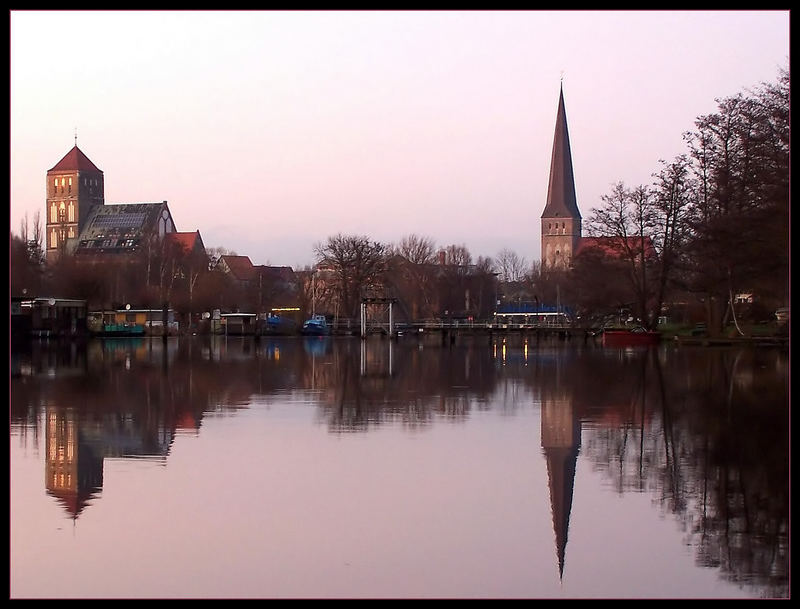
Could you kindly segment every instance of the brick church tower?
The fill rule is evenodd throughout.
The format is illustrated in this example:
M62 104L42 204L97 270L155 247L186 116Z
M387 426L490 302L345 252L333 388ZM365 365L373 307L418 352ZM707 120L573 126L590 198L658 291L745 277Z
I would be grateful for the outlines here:
M581 218L576 199L572 161L562 86L559 99L546 204L541 217L541 258L542 266L567 268L580 243L581 235Z
M48 262L53 262L63 253L72 250L91 211L95 206L104 205L104 189L103 174L76 145L47 173L46 194L46 257Z

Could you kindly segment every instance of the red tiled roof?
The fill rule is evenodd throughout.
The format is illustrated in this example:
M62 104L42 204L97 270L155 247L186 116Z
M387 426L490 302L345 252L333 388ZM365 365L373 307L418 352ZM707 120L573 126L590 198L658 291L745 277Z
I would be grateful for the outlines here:
M248 256L242 256L224 255L220 258L225 264L235 278L242 281L246 281L252 279L254 275L254 267Z
M182 232L168 233L164 236L170 241L180 244L187 253L193 251L197 244L198 240L203 244L198 230L194 232Z
M294 276L294 272L291 266L275 266L261 265L255 268L264 276L285 281L291 280Z
M58 171L73 171L77 170L86 171L92 171L102 173L84 153L75 145L49 172Z
M577 255L586 250L595 249L600 251L607 256L620 257L624 255L626 242L631 249L638 252L639 248L642 246L641 237L582 237L579 242L576 254ZM655 254L655 250L650 236L644 236L644 244L645 256L649 258Z

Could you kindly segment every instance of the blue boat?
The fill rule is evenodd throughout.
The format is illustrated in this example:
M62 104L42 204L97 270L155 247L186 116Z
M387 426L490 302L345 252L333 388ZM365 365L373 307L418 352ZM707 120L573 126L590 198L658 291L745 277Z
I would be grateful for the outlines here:
M324 315L313 315L310 319L306 320L303 325L301 331L302 335L319 336L330 334L330 328L327 323L326 319Z

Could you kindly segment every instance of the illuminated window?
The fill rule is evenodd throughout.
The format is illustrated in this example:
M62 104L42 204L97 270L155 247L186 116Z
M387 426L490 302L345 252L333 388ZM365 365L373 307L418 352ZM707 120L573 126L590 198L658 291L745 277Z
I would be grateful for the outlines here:
M53 248L57 247L58 240L57 237L57 232L55 228L51 230L51 248Z
M75 217L74 202L70 200L68 210L68 219L71 223L75 221Z
M50 219L51 223L53 223L57 222L57 207L55 202L53 202L51 206L51 210Z

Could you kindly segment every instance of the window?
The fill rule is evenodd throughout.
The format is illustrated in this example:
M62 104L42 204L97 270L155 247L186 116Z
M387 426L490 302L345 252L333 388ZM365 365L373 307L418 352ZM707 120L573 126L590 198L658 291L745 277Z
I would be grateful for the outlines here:
M57 235L57 231L54 227L51 232L51 238L50 243L51 241L51 248L56 248L58 243Z
M68 218L69 222L74 222L75 220L75 213L74 202L70 200L68 210Z
M50 219L51 223L53 223L57 222L57 207L55 202L53 202L51 206L51 210Z

